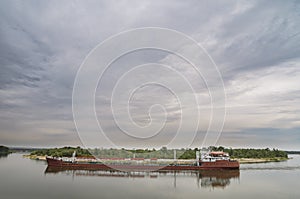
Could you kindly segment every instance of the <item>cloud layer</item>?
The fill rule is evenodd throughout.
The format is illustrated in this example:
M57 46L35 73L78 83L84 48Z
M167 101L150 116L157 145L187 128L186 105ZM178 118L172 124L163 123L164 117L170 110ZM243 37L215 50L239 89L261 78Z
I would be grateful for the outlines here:
M230 1L113 1L58 1L46 2L0 1L0 144L15 146L56 146L81 144L73 122L72 111L72 91L76 73L87 54L98 44L114 34L133 28L153 26L175 29L186 34L194 39L205 48L218 67L223 78L227 96L226 105L227 112L224 129L218 144L230 146L277 147L287 149L300 149L300 143L300 20L300 3L296 1L235 1ZM200 146L204 136L202 132L207 128L211 114L210 107L210 97L204 80L199 77L188 63L172 54L150 50L146 50L126 55L111 66L97 88L96 97L96 106L97 114L108 134L117 134L118 130L106 110L110 110L110 93L115 83L125 71L137 65L151 62L169 65L185 76L196 89L201 117L199 133L192 146ZM151 119L149 115L149 108L156 103L164 105L167 113L167 127L160 138L154 142L156 146L165 145L180 121L180 107L174 96L164 89L150 86L142 88L133 96L130 107L132 118L139 126L147 125ZM142 74L151 74L157 78L176 83L179 79L171 72L152 69ZM153 110L152 115L154 124L164 113L160 108ZM192 97L179 84L178 89L182 88L182 92L178 93L188 99ZM121 143L121 138L114 141L123 146L134 146L135 142ZM132 78L122 85L125 89L134 83ZM118 106L121 115L125 114L121 100ZM132 76L143 80L143 76L137 73ZM214 76L206 77L213 81ZM190 136L191 132L187 131L185 135Z

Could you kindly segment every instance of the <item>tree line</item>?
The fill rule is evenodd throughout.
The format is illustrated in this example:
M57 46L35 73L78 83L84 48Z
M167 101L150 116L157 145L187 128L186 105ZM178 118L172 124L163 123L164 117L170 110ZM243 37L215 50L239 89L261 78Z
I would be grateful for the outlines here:
M39 149L34 151L29 154L31 155L46 156L61 157L71 157L74 151L76 151L76 156L91 156L90 152L86 149L85 149L78 147L62 147L64 148L59 148L43 149Z
M31 155L49 156L58 157L71 157L74 151L76 151L76 157L92 157L91 153L98 158L147 158L170 159L174 158L174 149L167 149L165 146L158 150L154 149L112 149L102 149L98 148L92 149L85 149L78 147L62 147L64 148L41 149L31 152ZM217 147L210 147L210 151L223 151L229 153L231 158L273 158L278 157L287 158L288 154L284 151L276 149L272 149L267 148L263 149L251 149L253 148L245 149L244 148L238 149L226 148L222 146ZM176 159L193 159L196 157L196 153L199 149L198 148L190 149L185 149L176 149Z
M272 150L268 148L263 149L259 149L247 148L248 149L242 148L239 149L225 148L221 146L219 147L213 147L213 150L222 151L229 153L230 157L235 158L275 158L277 157L286 158L288 157L288 153L284 151L273 148Z
M0 146L0 156L5 156L9 154L10 152L9 148L5 146Z

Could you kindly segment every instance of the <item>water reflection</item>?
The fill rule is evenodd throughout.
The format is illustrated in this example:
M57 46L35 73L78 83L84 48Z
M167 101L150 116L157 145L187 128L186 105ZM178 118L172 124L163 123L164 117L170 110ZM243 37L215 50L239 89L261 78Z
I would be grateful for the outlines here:
M240 174L239 170L222 170L216 171L212 170L208 170L206 171L201 171L198 173L199 177L200 180L201 178L201 187L207 187L220 188L224 188L230 184L230 180L233 178L239 179Z
M55 167L48 166L44 172L47 176L47 174L56 174L54 175L61 174L70 175L74 178L77 176L92 176L101 177L124 178L146 178L153 179L169 177L173 178L173 185L176 189L176 184L177 178L184 177L192 177L196 179L196 186L203 188L224 188L229 185L232 179L239 179L240 174L239 170L211 170L189 171L157 171L153 172L133 171L128 172L112 170L109 171L105 170L72 170L67 168L63 168Z
M0 158L7 158L8 156L8 154L0 154Z

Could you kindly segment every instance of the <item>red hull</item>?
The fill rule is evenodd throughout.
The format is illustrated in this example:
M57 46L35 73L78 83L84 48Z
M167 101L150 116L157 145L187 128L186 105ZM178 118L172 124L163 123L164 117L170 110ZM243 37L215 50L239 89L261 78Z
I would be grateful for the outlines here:
M54 167L58 167L72 169L98 170L131 170L148 171L161 170L165 171L176 170L192 170L213 169L239 169L239 162L235 161L220 160L215 162L200 162L201 166L185 165L170 165L166 166L146 165L123 165L125 164L108 165L100 163L90 163L66 162L64 161L51 158L47 158L48 167L49 166Z

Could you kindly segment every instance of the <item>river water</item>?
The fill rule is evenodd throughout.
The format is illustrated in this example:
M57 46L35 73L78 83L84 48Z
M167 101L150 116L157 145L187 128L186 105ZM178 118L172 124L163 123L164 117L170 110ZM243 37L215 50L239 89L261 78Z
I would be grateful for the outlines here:
M51 168L47 168L46 162L27 159L23 158L23 154L14 153L8 156L0 158L0 199L9 199L62 198L82 198L86 199L93 198L101 199L110 198L135 199L172 198L241 198L246 199L273 198L300 198L300 156L296 155L290 156L292 159L284 162L253 164L242 164L240 171L214 171L160 173L156 172L150 173L137 172L131 173L117 172L85 171L62 171Z

